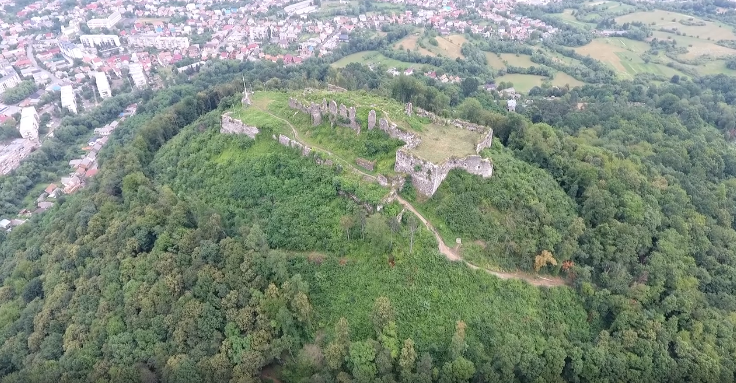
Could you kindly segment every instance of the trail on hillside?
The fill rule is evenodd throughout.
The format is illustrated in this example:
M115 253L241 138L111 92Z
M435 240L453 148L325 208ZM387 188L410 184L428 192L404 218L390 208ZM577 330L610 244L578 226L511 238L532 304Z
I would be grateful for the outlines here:
M501 279L516 279L523 280L534 286L549 287L563 286L567 284L562 278L556 277L543 277L536 275L520 272L501 272L479 267L465 260L455 251L446 245L444 241L437 231L428 220L407 201L402 198L392 190L390 200L395 200L418 217L428 230L433 233L438 243L438 250L449 260L462 262L473 270L482 270ZM347 161L325 149L312 145L309 147L325 153L339 160L355 172L367 177L376 180L375 176L366 173L357 168ZM287 120L275 115L269 111L256 106L256 108L285 123L291 128L295 140L305 145L310 146L300 140L296 128Z
M479 267L465 260L453 250L446 245L438 232L424 216L419 213L409 202L396 195L395 200L416 215L420 220L434 235L438 243L439 250L449 261L458 261L462 262L472 269L482 270L499 278L504 279L521 279L535 286L551 287L562 286L566 284L562 278L556 277L545 277L519 272L512 273L495 271Z

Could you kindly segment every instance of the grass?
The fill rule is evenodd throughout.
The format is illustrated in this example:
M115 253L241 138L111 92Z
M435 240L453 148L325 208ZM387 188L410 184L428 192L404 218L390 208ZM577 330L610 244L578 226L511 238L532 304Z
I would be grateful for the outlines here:
M405 50L416 51L421 54L429 56L436 56L435 53L425 48L420 47L418 44L422 37L418 34L412 34L404 38L394 44L393 48L399 50L401 49ZM424 46L428 45L425 41Z
M532 66L540 66L540 64L535 63L531 61L531 56L522 54L513 54L505 53L501 55L501 59L505 61L509 66L528 68Z
M364 52L359 52L346 56L332 64L332 67L338 68L342 68L353 62L371 65L385 65L390 68L405 69L411 67L419 66L418 64L405 62L389 58L376 51L362 51Z
M463 35L456 34L444 37L439 35L436 39L438 43L438 47L442 53L443 56L448 57L453 59L460 58L465 58L461 52L462 45L467 41Z
M573 9L568 9L563 11L563 14L554 15L566 23L581 28L594 27L596 24L583 22L576 19L574 15L572 15Z
M495 78L497 83L502 82L512 82L517 92L528 93L533 87L537 86L541 86L546 77L536 75L520 74L508 74L503 76Z
M645 63L641 58L641 54L650 48L645 42L631 40L623 38L599 38L582 47L576 48L577 52L583 55L587 55L609 65L617 72L620 77L629 79L640 73L650 73L668 76L676 74L682 75L682 73L676 70L660 64L650 63Z
M425 125L423 130L420 134L422 140L420 144L413 152L420 157L436 163L441 163L453 156L461 157L473 154L475 154L475 148L482 136L478 133L452 126L442 126L433 124Z
M736 36L731 28L721 23L707 21L687 15L679 13L660 10L656 10L648 12L636 12L616 18L616 23L621 24L628 22L642 22L648 25L655 30L662 28L676 28L677 30L690 36L696 36L700 39L706 40L709 38L714 41L722 39L731 40L736 40ZM680 23L679 20L689 20L691 18L695 21L700 21L705 22L706 26L687 26Z
M554 76L551 83L556 86L561 87L568 85L572 88L578 86L582 86L586 84L563 72L557 72Z
M489 52L485 52L486 57L488 64L488 66L494 70L498 70L507 68L506 67L506 66L502 59L495 53Z
M675 40L678 47L687 47L688 53L680 56L682 57L690 59L705 55L710 55L716 57L721 57L734 55L736 54L736 50L715 44L715 41L709 41L688 36L678 36L675 34L658 31L653 32L653 37L662 40Z

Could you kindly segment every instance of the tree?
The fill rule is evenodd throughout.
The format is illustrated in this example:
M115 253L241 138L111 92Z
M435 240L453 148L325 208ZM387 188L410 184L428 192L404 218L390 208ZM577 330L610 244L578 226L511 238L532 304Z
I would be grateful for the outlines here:
M377 298L374 303L371 315L371 320L375 329L376 333L380 335L385 326L386 326L391 322L395 320L395 313L390 301L387 297L382 296Z
M478 90L480 83L475 77L468 77L464 79L463 79L461 83L461 87L463 95L467 97L474 93Z
M557 262L552 255L552 253L547 250L543 250L540 254L535 257L534 265L534 269L537 273L541 268L551 264L551 265L556 266Z
M378 213L375 213L367 218L366 225L366 232L368 240L371 244L377 253L385 253L390 244L389 229L385 219Z
M408 337L404 342L399 358L399 363L401 370L401 378L403 382L411 382L412 375L414 367L416 363L417 358L417 354L414 348L414 343L412 339Z

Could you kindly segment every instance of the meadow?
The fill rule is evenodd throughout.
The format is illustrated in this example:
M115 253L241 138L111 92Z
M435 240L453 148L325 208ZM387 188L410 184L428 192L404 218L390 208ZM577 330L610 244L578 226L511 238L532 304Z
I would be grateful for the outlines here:
M429 50L418 45L421 39L421 35L417 33L405 37L397 42L393 45L393 49L401 50L405 50L416 51L423 55L432 56L436 56L436 54ZM423 45L427 46L427 42L424 42Z
M705 55L709 55L715 57L722 57L734 55L736 54L736 50L715 44L715 41L710 41L695 37L687 36L679 36L668 32L654 31L652 37L661 40L675 40L678 47L686 47L688 53L679 56L683 58L692 59Z
M506 67L506 66L502 59L495 53L489 52L485 52L486 57L488 64L488 66L494 70L498 70L507 68Z
M533 87L537 86L541 86L546 77L542 76L535 75L521 74L509 74L502 76L495 79L497 83L502 82L512 82L517 92L528 93Z
M622 16L615 19L617 23L621 24L629 22L642 22L648 25L655 30L662 28L670 29L675 28L682 33L705 40L709 38L713 41L722 40L736 40L736 36L730 28L721 23L706 21L687 15L679 13L660 10L655 10L647 12L637 12ZM705 26L683 25L680 21L682 20L696 22L704 22Z
M540 66L540 64L535 63L531 61L531 56L522 54L511 54L505 53L500 55L502 60L504 60L507 64L507 65L516 67L527 68L533 66Z
M623 78L633 78L636 74L643 73L650 73L669 76L682 73L676 70L660 64L650 63L645 63L641 57L642 54L649 49L649 45L644 42L631 40L623 38L599 38L584 46L575 49L577 53L591 57L609 65Z
M436 163L441 163L453 156L460 157L475 154L475 149L482 136L478 133L452 126L442 126L433 124L429 124L424 126L422 130L419 134L422 139L420 145L412 151L420 157Z
M582 86L586 84L582 81L578 80L571 76L563 72L559 71L555 73L553 78L551 82L554 86L563 87L568 84L571 88L578 86Z
M362 51L346 56L330 65L336 68L342 68L351 63L359 63L367 65L385 65L390 68L404 69L419 65L412 63L404 62L386 57L377 51Z

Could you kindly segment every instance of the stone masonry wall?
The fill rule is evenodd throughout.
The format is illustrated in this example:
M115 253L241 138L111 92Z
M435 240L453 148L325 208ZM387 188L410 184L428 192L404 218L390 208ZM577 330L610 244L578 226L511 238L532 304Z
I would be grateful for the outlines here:
M300 149L303 156L308 156L312 149L295 140L293 140L283 134L279 134L278 138L278 142L283 145L289 147L295 147Z
M220 132L224 134L245 134L254 140L259 131L258 127L250 126L244 124L239 120L230 117L229 113L227 113L222 115L221 120L221 127Z
M412 179L412 184L420 194L427 196L432 196L436 191L449 172L453 169L463 169L471 174L479 175L484 178L491 177L493 172L493 166L492 162L477 155L472 155L461 158L452 158L443 163L438 165L415 156L404 149L399 149L396 154L395 171L410 174Z
M488 131L482 140L477 144L476 149L476 153L479 154L484 149L488 148L492 146L493 134L493 130L489 129Z

